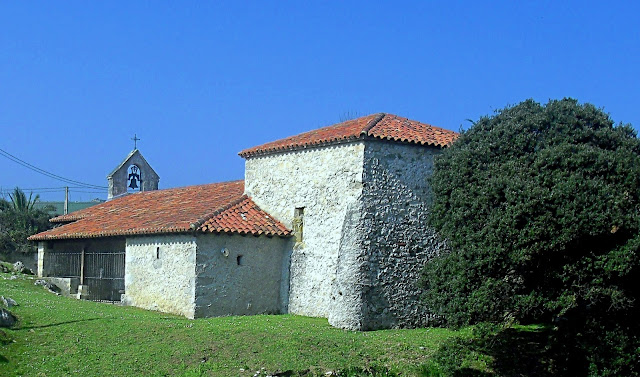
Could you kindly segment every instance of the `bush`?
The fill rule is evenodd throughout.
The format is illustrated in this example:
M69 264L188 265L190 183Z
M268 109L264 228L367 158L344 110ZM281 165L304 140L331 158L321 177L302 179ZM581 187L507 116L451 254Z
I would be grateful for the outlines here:
M618 355L601 362L596 355L588 361L597 374L614 366L607 364L619 356L624 358L638 346L637 324L628 327L639 314L637 303L640 241L640 143L630 125L615 125L608 115L590 104L583 105L572 99L565 99L541 105L531 100L498 111L494 116L481 118L436 160L432 184L434 200L430 222L449 243L450 250L426 264L423 276L426 303L435 314L443 315L449 325L456 326L484 321L495 323L509 323L513 321L554 323L562 331L573 331L577 341L585 340L580 349L587 350L590 341L582 332L589 329L597 332L596 338L626 339Z

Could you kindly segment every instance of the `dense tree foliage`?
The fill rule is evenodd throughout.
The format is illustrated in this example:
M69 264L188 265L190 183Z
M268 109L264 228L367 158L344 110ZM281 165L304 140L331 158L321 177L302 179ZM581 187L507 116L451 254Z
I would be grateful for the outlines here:
M32 250L33 246L27 241L27 237L36 233L49 229L51 225L48 221L50 217L46 211L35 208L35 204L40 197L30 195L27 197L23 191L16 187L9 197L10 201L0 199L0 254L15 252L26 252Z
M434 201L430 222L449 243L450 250L426 264L424 272L425 299L432 311L442 315L446 323L453 326L480 322L507 323L512 321L553 323L565 330L558 333L558 337L570 336L580 351L569 354L588 357L593 374L606 374L621 365L640 362L637 323L640 285L638 281L640 241L640 143L630 125L615 125L606 113L589 104L582 105L571 98L541 105L531 100L498 111L494 116L481 118L437 159L432 182ZM608 355L590 348L602 347L607 341Z

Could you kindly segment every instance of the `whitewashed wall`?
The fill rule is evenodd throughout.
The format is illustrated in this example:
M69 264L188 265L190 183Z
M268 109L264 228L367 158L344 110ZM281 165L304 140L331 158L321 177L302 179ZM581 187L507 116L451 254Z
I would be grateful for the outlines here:
M286 312L286 304L288 292L288 252L290 239L286 238L246 235L205 234L197 236L195 317L202 317L236 315L244 315Z
M304 227L303 244L295 247L291 255L289 302L288 312L296 314L323 317L328 317L335 304L332 298L332 285L335 280L339 249L342 241L342 228L347 224L350 211L358 207L362 193L362 182L364 147L362 142L351 143L247 158L245 168L245 191L259 206L291 229L295 208L304 207Z
M122 299L123 304L185 316L189 318L194 318L195 312L195 292L196 238L191 235L175 235L136 237L128 238L126 243L125 292Z
M428 180L432 173L434 156L441 152L439 148L373 140L248 158L246 162L245 192L262 208L291 228L295 207L304 207L304 243L294 247L291 259L289 313L326 317L333 326L355 330L365 330L394 327L414 327L426 324L429 319L428 312L419 299L421 292L418 282L424 263L442 247L433 231L426 226L431 196Z

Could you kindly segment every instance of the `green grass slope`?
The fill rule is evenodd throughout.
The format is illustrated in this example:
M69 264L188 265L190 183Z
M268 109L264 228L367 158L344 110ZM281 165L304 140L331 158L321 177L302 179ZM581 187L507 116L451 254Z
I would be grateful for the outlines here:
M470 329L457 332L444 329L389 330L366 332L353 332L332 328L325 319L286 315L230 317L190 320L181 317L129 307L83 301L57 296L34 284L35 278L26 276L10 279L11 275L0 273L0 295L12 297L20 304L11 310L20 320L13 329L0 329L0 376L254 376L258 370L260 375L295 376L320 376L329 375L352 376L368 375L383 376L414 376L429 375L428 358L447 340L456 337L470 337Z

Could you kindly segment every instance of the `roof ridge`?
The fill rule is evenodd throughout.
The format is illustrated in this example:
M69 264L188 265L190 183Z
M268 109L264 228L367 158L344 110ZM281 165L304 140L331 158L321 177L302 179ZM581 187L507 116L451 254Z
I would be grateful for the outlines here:
M231 202L226 205L215 210L211 214L206 215L194 222L190 224L189 228L192 230L196 230L202 226L206 222L212 218L220 214L243 201L249 197L245 193L241 197Z
M87 218L91 212L91 210L97 209L97 206L108 205L113 202L113 200L119 199L133 195L156 195L165 194L169 191L177 191L194 188L224 184L233 184L245 181L242 179L228 181L200 184L166 188L155 190L144 191L132 193L124 193L116 197L111 200L100 203L96 203L96 205L78 210L69 213L56 216L49 219L49 222L54 223L64 223L73 222Z
M387 114L383 112L382 112L378 114L373 119L369 121L369 123L365 126L361 132L361 135L369 136L369 131L379 123Z
M457 133L414 120L388 113L380 112L309 131L242 150L239 154L242 158L247 158L285 152L336 144L348 143L358 140L367 140L371 138L428 146L444 147L457 138Z

